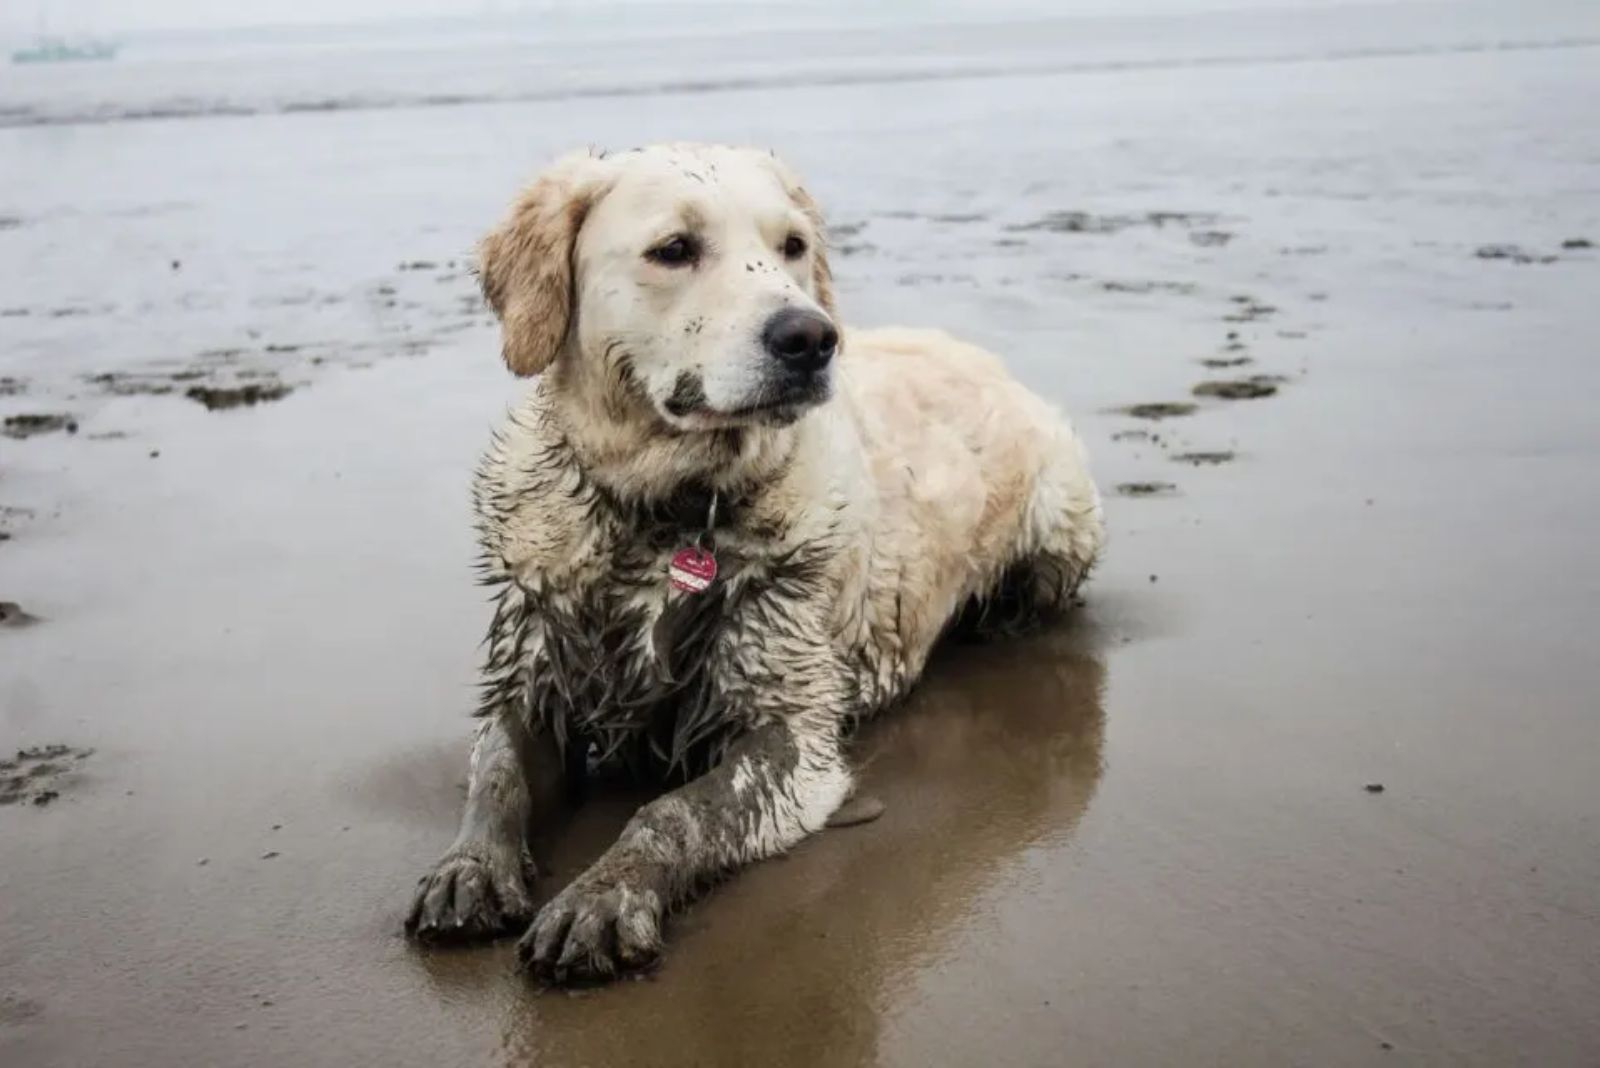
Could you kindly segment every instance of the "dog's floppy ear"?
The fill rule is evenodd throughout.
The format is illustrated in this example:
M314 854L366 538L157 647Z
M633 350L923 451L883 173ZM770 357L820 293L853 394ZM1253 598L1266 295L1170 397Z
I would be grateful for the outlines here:
M817 238L813 259L813 287L815 299L829 317L837 321L831 273L826 252L826 226L820 210L815 200L801 184L796 174L772 153L766 153L767 158L794 203L808 219Z
M819 239L813 255L813 284L815 298L828 316L837 322L831 271L827 257L825 224L816 202L802 186L793 186L790 194L811 223Z
M519 195L507 217L481 241L478 252L478 271L483 294L502 324L503 358L516 376L537 375L546 369L564 347L573 318L575 244L585 217L608 186L607 168L601 159L586 152L569 154L556 162Z

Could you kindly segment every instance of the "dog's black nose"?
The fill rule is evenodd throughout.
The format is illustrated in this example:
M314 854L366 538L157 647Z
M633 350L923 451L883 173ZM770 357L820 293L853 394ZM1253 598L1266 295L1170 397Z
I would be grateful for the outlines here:
M762 339L765 349L770 355L796 371L815 372L825 367L834 356L838 342L838 332L828 318L816 312L794 308L786 308L772 315L765 326Z

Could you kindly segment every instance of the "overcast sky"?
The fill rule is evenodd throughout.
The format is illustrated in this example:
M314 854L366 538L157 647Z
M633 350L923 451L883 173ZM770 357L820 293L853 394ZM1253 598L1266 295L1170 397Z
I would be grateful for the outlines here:
M0 32L31 33L39 28L42 14L47 29L64 33L129 31L162 28L207 28L270 24L318 24L356 22L403 17L508 13L641 5L669 5L712 6L703 0L611 0L597 4L590 0L309 0L275 0L265 3L234 3L227 0L0 0ZM994 4L983 0L941 0L939 8L968 11L1001 8L1060 14L1091 14L1212 9L1231 7L1291 7L1330 6L1338 0L1002 0ZM741 8L760 3L778 10L844 8L859 12L877 7L893 11L910 11L933 6L904 0L736 0Z

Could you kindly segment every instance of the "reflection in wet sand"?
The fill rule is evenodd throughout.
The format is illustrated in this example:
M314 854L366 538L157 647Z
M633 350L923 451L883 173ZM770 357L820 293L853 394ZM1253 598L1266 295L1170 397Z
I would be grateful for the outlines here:
M1070 835L1095 792L1101 772L1103 666L1069 633L1020 642L948 650L909 703L866 731L854 747L864 791L886 802L886 815L868 826L825 832L784 859L759 865L700 901L676 921L664 969L651 979L576 996L527 990L510 998L503 1011L503 1053L508 1064L847 1065L873 1059L881 1029L924 969L934 968L963 925L982 922L985 896L1029 848ZM613 834L627 806L602 804L583 814L565 846L554 855L558 874L540 889L549 895ZM428 969L445 997L491 996L485 972L458 954L431 957ZM508 969L511 955L503 951L486 955Z

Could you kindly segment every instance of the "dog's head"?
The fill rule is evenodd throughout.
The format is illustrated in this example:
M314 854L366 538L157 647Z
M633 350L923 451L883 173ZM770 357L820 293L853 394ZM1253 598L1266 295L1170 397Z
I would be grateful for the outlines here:
M768 152L719 146L667 145L608 156L576 153L557 162L517 199L509 216L481 243L479 267L484 293L502 322L504 360L517 375L538 375L555 364L562 378L616 414L642 403L677 432L789 424L830 396L833 358L839 345L819 211L788 169Z

